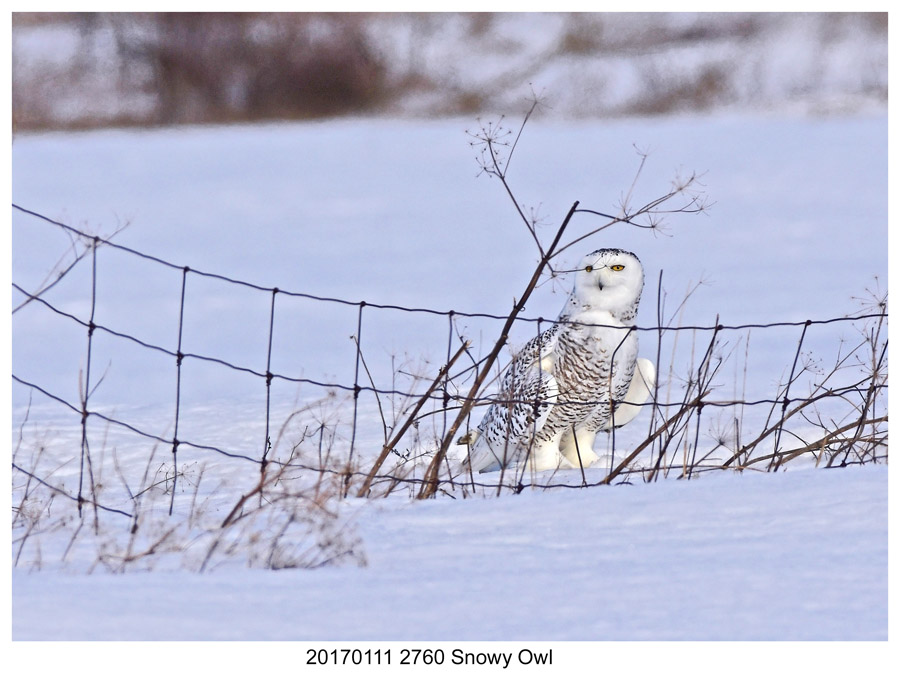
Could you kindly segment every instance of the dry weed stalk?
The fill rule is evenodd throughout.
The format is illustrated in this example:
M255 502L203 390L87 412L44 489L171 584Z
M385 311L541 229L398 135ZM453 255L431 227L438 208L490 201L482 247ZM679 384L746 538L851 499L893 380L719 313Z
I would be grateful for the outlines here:
M524 289L515 302L502 327L498 338L485 359L481 362L471 386L452 424L443 435L440 446L428 467L418 494L419 498L433 497L439 486L438 472L462 424L466 422L482 388L500 353L507 343L511 330L534 290L547 272L554 274L553 261L570 247L617 224L623 223L650 230L658 230L661 215L679 212L697 213L704 210L705 201L691 190L698 182L694 174L683 181L675 181L667 193L643 205L633 208L630 201L635 182L622 202L622 209L619 215L611 215L588 209L580 209L578 200L572 205L552 239L545 245L541 242L534 217L527 214L513 191L508 178L509 166L520 138L530 118L541 105L540 99L534 95L531 105L515 135L502 125L502 119L496 123L489 122L477 131L468 133L472 138L472 145L479 149L478 160L482 173L499 181L525 226L540 255L540 259ZM563 237L571 220L577 212L605 218L607 222L563 244ZM665 205L677 197L686 195L688 200L683 204L668 209ZM643 154L635 180L642 170L646 158Z
M469 343L465 342L452 357L449 362L441 367L433 382L418 401L404 423L394 433L390 441L386 443L365 479L357 495L362 498L367 495L374 479L388 455L392 452L410 427L417 421L418 414L422 407L432 396L444 380L450 369L460 357L469 348Z
M99 568L115 574L164 566L206 570L220 563L244 562L251 566L275 569L316 567L337 562L366 563L351 523L334 508L339 497L334 477L312 482L298 476L294 461L270 467L260 485L240 498L242 504L258 493L261 502L246 510L237 505L223 526L216 508L225 495L221 480L213 490L199 491L207 466L201 463L197 474L192 467L183 468L176 481L181 490L189 490L189 499L172 514L166 512L176 480L170 465L158 463L156 442L140 471L129 473L113 449L102 448L111 454L114 479L97 467L91 486L81 498L64 484L35 472L48 469L48 463L36 455L27 468L13 461L13 546L15 566L38 569L50 561L80 566L89 573ZM106 503L109 498L130 501L131 511ZM78 515L79 501L92 507L93 515ZM19 458L30 448L20 441L13 454ZM77 456L74 472L66 475L77 486ZM20 440L25 439L24 422L20 427ZM299 456L296 444L290 456Z
M253 490L247 493L220 526L207 532L206 550L197 568L201 572L208 570L216 559L226 562L236 557L245 560L248 566L271 569L300 568L314 568L333 563L350 561L365 566L366 560L352 526L335 511L334 504L342 497L340 480L332 478L326 483L321 479L310 485L297 478L288 478L289 467L281 467L277 472L273 472ZM259 493L261 503L248 510L243 510L241 506Z
M806 455L818 466L845 466L851 463L873 463L886 460L888 415L875 412L885 407L884 392L887 386L887 344L883 330L886 314L886 296L879 305L881 311L868 317L875 325L863 330L863 340L837 358L834 366L811 385L806 395L797 396L801 378L810 371L807 365L800 364L801 349L811 322L805 322L786 381L778 387L775 398L767 400L769 407L765 420L753 435L749 436L742 417L735 417L735 443L729 448L726 437L713 433L713 447L697 458L701 414L704 407L720 408L740 405L742 412L748 403L742 398L733 401L710 399L713 388L711 379L719 369L723 358L710 370L711 343L703 359L695 381L688 380L681 408L643 441L603 481L608 482L625 471L648 446L659 449L649 469L636 469L649 481L672 469L680 469L680 475L690 477L698 470L720 470L724 469L776 471L788 463ZM665 455L676 437L686 435L688 422L694 420L694 441L688 460L679 465L674 456L666 460ZM851 408L849 419L827 419L819 410L823 404L845 403ZM812 430L815 436L805 439L797 432L796 423ZM729 452L721 462L711 463L711 455L723 448ZM782 446L787 435L797 441L798 445L787 448ZM847 370L854 372L851 381L838 381ZM694 387L702 393L688 400ZM662 414L658 400L654 411Z

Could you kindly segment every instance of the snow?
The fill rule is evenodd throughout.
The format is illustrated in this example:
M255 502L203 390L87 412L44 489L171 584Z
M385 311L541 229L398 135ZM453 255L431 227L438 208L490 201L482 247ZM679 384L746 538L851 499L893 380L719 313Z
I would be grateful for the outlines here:
M403 491L386 499L336 501L335 509L357 556L350 562L312 569L261 570L243 556L221 557L203 573L193 572L213 531L193 528L196 542L183 553L162 552L118 575L95 561L109 539L84 534L63 561L73 526L37 535L12 573L13 640L299 640L330 649L355 641L399 648L429 641L520 641L537 651L554 646L554 676L573 654L583 667L597 660L572 641L886 641L888 634L887 466L811 469L808 462L774 474L715 475L579 489L580 473L553 479L574 486L510 495L412 502ZM471 121L349 120L305 124L16 136L12 149L14 203L103 235L130 221L115 241L176 263L270 286L345 299L503 314L530 273L534 250L496 182L477 174L465 132ZM539 207L550 235L574 199L593 209L614 210L638 166L632 143L652 151L633 196L639 201L660 192L678 169L700 171L714 205L702 216L672 216L666 236L618 230L570 250L573 258L602 245L634 248L649 271L639 324L655 324L656 274L663 268L670 312L689 283L707 279L688 303L683 321L707 324L831 318L860 310L856 297L887 275L887 120L885 114L826 118L730 116L529 123L510 172L521 201ZM175 350L181 274L106 249L99 256L97 320ZM185 351L206 352L264 371L270 295L192 276L185 325ZM228 446L253 458L261 455L264 395L259 379L185 361L184 437ZM274 371L352 384L357 309L287 297L279 308ZM106 376L91 398L93 406L171 437L174 414L174 361L97 334L94 370ZM87 333L33 304L13 316L12 371L76 402ZM447 317L366 310L362 336L376 380L385 385L393 354L433 374L446 357ZM20 462L41 445L48 478L69 487L78 474L79 419L34 393ZM176 495L176 519L187 516L191 476L208 460L203 489L211 519L220 523L238 496L251 488L258 468L184 448L187 486ZM131 436L98 425L94 442L104 444L105 503L130 510L111 461L114 453L131 488L168 459ZM13 282L35 288L68 244L57 230L13 212ZM799 327L752 334L749 396L771 396L796 350ZM81 317L89 313L90 266L83 263L46 297ZM831 325L811 331L809 348L831 362L840 337L852 338L854 329ZM372 401L361 404L360 452L377 453L381 426ZM543 284L527 309L528 316L556 316L565 287ZM319 398L323 392L287 383L275 396L277 406ZM497 322L468 320L460 326L484 351ZM14 444L30 392L14 383L12 423ZM639 660L619 663L611 646L609 671L630 664L635 682L650 680ZM125 540L128 522L105 515L104 533ZM820 684L837 669L834 658L804 683ZM739 383L740 360L723 380ZM527 339L530 326L517 328L513 343ZM297 646L291 664L306 659Z
M119 575L13 574L13 632L16 639L126 640L485 641L648 640L885 640L887 636L887 468L868 467L854 470L802 471L778 475L722 476L644 486L622 486L464 501L441 500L425 504L392 504L390 499L366 505L354 518L364 542L369 567L276 572L235 570L198 574L156 572ZM58 618L50 625L39 620L48 614Z
M118 241L173 262L262 285L357 301L505 315L531 271L536 255L515 213L496 184L479 176L465 131L475 126L468 120L429 122L351 120L303 125L19 137L13 147L15 202L104 236L130 220ZM669 217L666 236L619 228L572 248L565 258L571 263L598 246L627 246L644 261L648 279L638 324L655 326L657 273L663 269L670 313L693 282L707 282L687 305L683 323L710 325L718 313L724 324L825 319L859 310L858 296L886 275L886 122L883 117L834 118L825 120L717 117L643 120L531 124L509 175L523 206L538 208L549 236L575 200L595 209L616 211L640 163L633 145L652 152L632 197L638 202L658 195L678 172L702 174L711 207L706 215ZM112 253L100 257L97 321L175 349L181 273ZM306 377L324 381L353 367L356 308L284 299L274 372L303 369ZM212 346L224 361L252 354L252 368L264 370L268 295L192 276L186 310L199 318L227 307L232 320L189 331L196 317L189 313L185 350L202 353ZM441 360L446 349L447 318L367 312L363 347L373 338L370 363L388 365L390 353ZM68 242L55 230L17 214L15 223L28 232L13 239L18 283L33 288ZM549 283L527 306L528 317L556 317L569 286ZM14 349L16 363L42 350L43 339L23 327ZM477 340L500 323L460 320L460 332ZM289 322L299 313L315 312L315 343ZM137 314L130 309L146 292L155 297L155 312ZM87 283L88 266L84 264L65 286ZM595 220L581 218L572 233L585 232ZM762 288L779 303L755 301ZM529 337L519 329L513 339L520 344ZM813 248L818 262L803 262Z

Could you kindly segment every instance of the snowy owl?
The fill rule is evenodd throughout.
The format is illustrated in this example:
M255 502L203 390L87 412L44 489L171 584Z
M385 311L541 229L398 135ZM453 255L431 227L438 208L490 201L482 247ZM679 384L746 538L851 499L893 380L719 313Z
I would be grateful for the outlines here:
M644 282L642 264L633 253L619 249L601 249L587 255L575 270L575 285L555 324L528 342L516 356L500 381L500 393L477 428L459 440L470 447L464 466L471 465L473 471L487 471L524 459L534 471L590 465L597 457L592 448L597 432L621 426L634 418L652 390L656 374L652 362L637 358L638 340L633 326ZM611 401L619 405L612 412Z

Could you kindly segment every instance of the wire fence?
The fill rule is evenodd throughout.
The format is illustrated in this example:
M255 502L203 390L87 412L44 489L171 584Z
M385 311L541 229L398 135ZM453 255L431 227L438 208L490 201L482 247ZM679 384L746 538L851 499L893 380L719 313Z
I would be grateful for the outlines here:
M81 422L78 492L69 495L80 504L90 499L90 421L100 421L170 449L172 460L170 514L185 447L258 466L264 480L269 464L331 474L342 479L344 493L369 492L377 483L387 488L422 485L426 480L397 448L407 428L427 417L437 418L436 439L447 433L447 412L460 407L467 391L461 386L470 381L485 360L470 348L457 327L460 320L507 320L506 315L396 305L315 295L294 289L264 286L215 272L182 265L85 232L15 204L16 213L57 228L79 242L75 257L49 282L34 290L14 282L13 318L28 306L60 319L83 332L83 346L58 346L58 350L84 351L78 402L43 383L40 375L12 373L12 381L58 405ZM766 323L634 326L632 330L656 336L680 332L709 337L708 347L676 398L656 390L646 405L651 414L647 439L600 481L573 483L569 481L536 484L545 487L607 484L642 452L651 454L642 471L648 480L666 467L665 458L679 448L692 451L691 469L705 460L700 450L701 416L705 409L768 407L760 438L774 438L775 469L787 454L837 451L845 465L856 450L835 434L852 432L866 455L881 459L887 447L886 410L881 402L887 389L885 302L874 311L851 316ZM122 254L177 273L179 286L175 345L151 341L97 319L98 278L104 271L104 254ZM238 451L211 440L193 439L183 434L185 364L205 364L253 379L265 397L256 451ZM186 350L186 309L191 303L191 281L200 278L239 287L265 298L267 305L264 369L215 354ZM273 368L273 339L286 310L283 302L290 297L355 311L353 381L318 379ZM100 381L93 353L98 335L169 360L174 379L171 432L156 432L95 404L93 393ZM344 454L327 464L279 458L273 451L273 386L281 383L342 393L352 400L352 416ZM367 321L374 313L396 312L446 319L446 344L440 349L444 366L433 374L409 380L411 386L378 386L366 362ZM800 332L788 378L770 397L718 396L714 388L716 342L726 333L795 328ZM831 324L860 326L862 358L853 359L855 367L871 368L840 385L823 378L815 389L797 395L797 385L808 330ZM806 440L794 449L781 449L782 439L795 434L785 423L798 412L809 420L807 407L820 405L824 400L853 405L857 416L846 423L833 423L823 442ZM359 450L360 397L369 394L376 400L384 435L376 467L365 466L369 455ZM86 291L85 312L49 299L52 289L78 265L90 265L90 286ZM753 439L733 447L726 465L750 466L754 461ZM524 478L488 483L475 480L470 473L463 483L471 490L509 488L521 490ZM381 399L401 399L407 406L392 424L382 411ZM543 317L515 316L514 320L538 334L554 323ZM487 389L476 398L481 407L499 398ZM436 482L440 485L459 486L464 477L445 476ZM13 462L13 467L47 486L51 484ZM380 469L380 465L389 457L401 463Z

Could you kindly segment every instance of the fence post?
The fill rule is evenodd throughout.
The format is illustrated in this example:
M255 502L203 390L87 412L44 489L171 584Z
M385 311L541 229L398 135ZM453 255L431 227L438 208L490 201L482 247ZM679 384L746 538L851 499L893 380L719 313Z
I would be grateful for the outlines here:
M271 370L272 347L274 326L275 305L276 297L279 290L276 286L271 292L270 316L267 349L266 374L266 397L265 420L265 429L263 449L260 472L263 479L268 462L268 454L271 449L270 430L271 385L273 377Z
M81 516L84 499L83 492L85 460L87 460L89 478L91 485L91 493L94 502L95 520L95 531L98 523L96 508L96 497L87 431L87 420L89 415L88 402L91 391L91 372L93 335L96 325L94 321L96 308L97 249L100 239L96 236L91 238L92 267L91 276L91 308L88 326L88 337L84 384L81 396L81 424L82 432L80 452L79 484L77 497L79 518Z
M353 410L352 427L350 448L347 461L348 472L351 465L355 448L355 443L357 431L358 407L358 399L360 391L359 380L359 374L361 358L361 344L362 346L361 334L363 310L366 305L365 301L359 302L357 331L356 336L356 352L353 391Z
M174 500L178 474L177 452L179 444L178 431L180 416L180 401L181 371L184 355L182 351L184 307L185 303L186 281L190 268L186 265L182 270L182 283L180 299L177 348L176 353L176 389L175 420L172 444L173 462L173 472L172 489L170 498L169 515L173 515Z
M781 418L776 431L772 459L768 469L777 471L780 466L780 462L778 458L786 411L790 403L789 392L793 382L798 360L801 352L807 330L812 322L808 319L804 324L794 357L790 373L781 402Z

